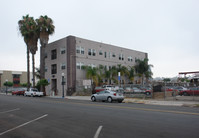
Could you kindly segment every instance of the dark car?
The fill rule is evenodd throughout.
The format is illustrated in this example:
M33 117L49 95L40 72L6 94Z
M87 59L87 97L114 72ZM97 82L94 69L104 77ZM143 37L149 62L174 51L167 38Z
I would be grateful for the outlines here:
M187 90L180 91L179 94L179 95L183 96L182 95L186 96L195 95L199 95L199 87L195 87L191 88Z

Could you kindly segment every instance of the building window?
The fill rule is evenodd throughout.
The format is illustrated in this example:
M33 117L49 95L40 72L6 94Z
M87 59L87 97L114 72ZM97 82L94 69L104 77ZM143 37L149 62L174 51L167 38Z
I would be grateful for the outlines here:
M88 66L92 68L96 68L96 65L94 64L89 64Z
M20 75L18 74L13 74L13 84L15 87L19 86L20 82Z
M66 65L67 64L63 63L61 65L61 70L62 70L66 69Z
M104 57L106 58L107 57L107 53L105 51L104 53Z
M85 47L77 46L76 49L76 53L79 54L84 54L85 49L83 48Z
M80 51L80 47L78 45L76 48L76 53L78 53L79 55Z
M110 51L108 57L111 58L112 56L111 57L112 53Z
M48 69L46 65L45 67L45 71L46 73Z
M82 47L80 47L81 53L82 54L84 54L85 49Z
M66 48L60 48L60 52L61 54L65 54L66 52Z
M88 55L93 56L97 55L96 54L96 50L94 49L88 49Z
M57 49L51 51L51 60L53 60L57 58L57 51L56 50Z
M114 54L113 52L112 57L116 57L115 52Z
M119 54L119 60L124 60L124 55L123 54Z
M99 52L99 55L103 55L103 51L101 49Z
M44 58L47 58L47 53L45 53L44 56Z
M83 65L85 64L81 62L77 63L76 64L76 68L81 70Z
M52 65L51 66L51 74L56 74L57 72L57 66L58 65L54 64Z
M128 61L132 62L133 60L132 56L129 56L128 59Z

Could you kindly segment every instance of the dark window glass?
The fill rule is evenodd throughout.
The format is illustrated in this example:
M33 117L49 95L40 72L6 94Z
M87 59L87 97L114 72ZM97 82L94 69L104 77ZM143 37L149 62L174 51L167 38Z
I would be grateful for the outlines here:
M65 54L65 50L61 50L61 54Z
M99 54L99 55L103 55L103 53L100 49Z
M91 49L88 49L88 55L92 56L91 55Z
M57 66L58 65L54 64L52 65L51 66L51 74L56 74L57 72Z
M57 51L56 50L57 49L51 51L51 60L53 60L57 58Z

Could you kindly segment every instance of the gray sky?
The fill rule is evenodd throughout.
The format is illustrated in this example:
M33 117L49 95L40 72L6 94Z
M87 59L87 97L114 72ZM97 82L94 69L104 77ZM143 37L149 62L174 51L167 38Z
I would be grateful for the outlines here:
M72 35L91 40L119 46L148 53L150 64L154 65L153 69L154 77L173 77L178 75L178 72L187 71L199 71L199 1L197 0L69 0L58 0L54 1L46 0L6 0L0 2L0 15L1 19L0 24L0 38L1 42L0 47L0 70L9 70L26 71L26 46L18 30L18 26L17 22L25 15L28 14L36 19L41 15L47 15L53 19L55 27L55 34L51 36L49 42L52 42L67 36ZM36 67L39 67L39 49L36 54Z

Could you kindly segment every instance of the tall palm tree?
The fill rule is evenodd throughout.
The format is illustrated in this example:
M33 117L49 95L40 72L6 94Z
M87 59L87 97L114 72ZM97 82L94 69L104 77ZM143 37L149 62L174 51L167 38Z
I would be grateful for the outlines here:
M99 65L98 69L97 67L98 73L97 71L98 79L98 84L95 85L101 85L103 81L104 65L103 67L103 65Z
M30 87L30 66L29 61L30 59L29 54L30 50L29 52L30 47L28 42L30 41L29 30L29 21L33 19L33 17L29 17L28 13L26 16L22 16L22 19L18 21L19 29L20 33L24 39L25 44L26 42L27 50L27 85L28 83L27 88L28 90Z
M35 60L34 56L36 53L37 49L37 45L39 34L38 28L37 24L33 18L31 18L31 19L28 23L29 27L30 25L29 29L29 33L30 39L28 42L28 46L29 44L30 51L32 55L32 65L33 81L33 87L35 87Z
M46 15L44 16L40 16L38 20L37 18L36 21L38 25L40 34L39 37L41 46L40 49L41 50L40 53L40 67L41 79L44 79L45 77L45 48L48 43L49 38L50 37L48 36L53 34L55 30L55 26L53 24L53 20ZM42 91L44 91L44 88L41 88Z

